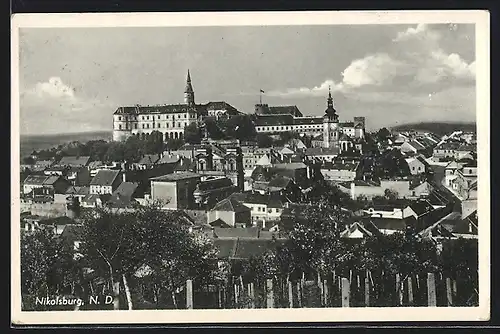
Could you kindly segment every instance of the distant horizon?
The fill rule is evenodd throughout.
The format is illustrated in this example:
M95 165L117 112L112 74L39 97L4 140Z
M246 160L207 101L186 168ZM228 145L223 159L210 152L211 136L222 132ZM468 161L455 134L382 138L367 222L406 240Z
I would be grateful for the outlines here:
M42 133L26 134L20 133L20 137L40 137L61 136L84 135L88 134L108 133L112 136L113 129L107 130L102 130L96 129L98 130L91 130L76 132L71 132L49 133ZM448 124L459 124L463 125L476 124L478 123L475 121L438 121L434 122L430 121L418 121L416 122L400 123L389 126L382 126L372 130L371 132L376 131L384 127L388 129L401 126L409 126L414 125L435 123Z

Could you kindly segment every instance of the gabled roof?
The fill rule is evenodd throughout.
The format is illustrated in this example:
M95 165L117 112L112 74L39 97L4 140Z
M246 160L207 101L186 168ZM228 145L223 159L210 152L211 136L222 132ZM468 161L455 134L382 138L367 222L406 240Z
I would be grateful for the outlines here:
M23 184L36 185L48 186L52 185L61 178L60 176L56 176L36 175L29 175L23 182Z
M192 107L186 104L173 104L169 105L144 106L128 106L120 107L113 113L118 115L121 114L131 115L144 114L159 114L170 113L191 112L195 111L199 107L205 107L197 105Z
M373 236L373 233L364 227L364 226L357 222L352 223L347 229L342 232L341 231L340 237L343 238L348 238L356 231L358 231L362 233L363 237L369 237Z
M71 186L66 190L66 194L71 195L77 195L84 196L89 194L89 192L90 188L86 186Z
M196 188L195 192L208 192L217 189L225 188L230 187L234 187L234 185L232 181L228 178L224 177L220 178L218 178L206 180L199 183L198 184Z
M295 152L289 148L288 147L284 147L279 153L285 155L290 155L295 154Z
M160 160L160 156L157 154L145 154L141 159L138 164L145 165L152 165L156 163Z
M259 236L259 228L255 227L245 228L219 228L215 227L213 231L214 233L214 237L219 239L226 238L234 239L239 238L250 238L257 239Z
M83 230L83 225L75 224L69 224L64 227L64 228L60 236L64 240L69 243L73 243L75 241L80 241L81 239L82 234Z
M196 173L188 172L176 172L178 173L169 174L161 176L150 178L151 181L156 181L173 182L190 179L197 178L201 178L201 175Z
M406 145L409 145L415 149L417 150L421 150L425 149L425 146L424 146L417 141L416 140L412 140L408 142L406 142L402 145L408 144Z
M113 207L118 207L123 208L129 206L132 202L134 194L138 187L138 184L133 182L122 182L119 186L113 193L111 197L108 202L109 205Z
M217 203L211 211L215 211L236 212L247 212L251 209L242 204L234 198L230 197L227 198Z
M318 148L307 148L305 152L306 156L312 156L331 155L338 155L340 150L336 147L328 148L316 147Z
M61 159L58 163L58 165L65 166L86 166L90 160L90 156L79 156L81 157L73 156L66 156L61 158Z
M213 227L224 228L231 228L231 226L225 222L225 221L220 218L219 218L214 221L210 222L209 225Z
M119 176L120 172L119 170L99 170L95 176L93 178L90 184L91 186L93 185L106 186L110 186L114 183L115 179Z

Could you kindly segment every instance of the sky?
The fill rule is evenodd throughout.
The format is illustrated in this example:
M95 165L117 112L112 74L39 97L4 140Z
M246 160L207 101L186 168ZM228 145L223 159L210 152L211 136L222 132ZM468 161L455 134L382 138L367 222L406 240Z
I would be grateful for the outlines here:
M297 105L304 115L323 115L330 86L340 121L350 121L355 116L365 116L368 129L420 121L476 121L475 48L475 29L473 24L401 25L373 25L170 27L56 28L21 28L19 36L20 133L27 135L112 130L112 113L120 106L140 104L145 105L182 103L187 70L190 69L196 102L225 101L243 112L252 113L261 89L265 91L261 99L270 105Z

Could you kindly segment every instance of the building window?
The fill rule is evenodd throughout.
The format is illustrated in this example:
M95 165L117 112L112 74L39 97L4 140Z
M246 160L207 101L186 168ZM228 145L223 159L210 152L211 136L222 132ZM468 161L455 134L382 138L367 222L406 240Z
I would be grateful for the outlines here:
M139 128L138 127L138 124L136 124L138 123L134 124L135 129Z
M119 129L121 130L122 129L122 125L120 123L119 125Z
M181 128L179 127L181 127L181 123L177 123L177 127Z
M120 117L119 115L118 120L121 121L121 116Z
M161 124L159 122L157 125L158 128L161 128Z
M145 128L145 124L142 124L142 128L144 129Z
M147 124L147 128L149 128L149 124Z
M166 128L169 128L169 123L166 123Z

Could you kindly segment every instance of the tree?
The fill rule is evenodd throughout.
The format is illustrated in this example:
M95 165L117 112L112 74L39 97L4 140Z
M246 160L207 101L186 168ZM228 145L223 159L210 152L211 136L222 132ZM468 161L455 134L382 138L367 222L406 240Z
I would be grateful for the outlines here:
M263 148L273 147L274 140L268 134L262 133L258 133L255 138L257 143L258 147Z
M399 196L397 191L396 191L392 189L385 189L384 194L385 198L386 198L390 201L394 201L398 199Z
M138 162L141 159L145 152L144 147L144 142L137 136L130 136L126 141L124 146L124 159L125 161L130 163L134 162Z
M377 137L379 141L385 141L390 138L392 137L391 132L386 128L384 127L380 129L379 130L377 133Z
M124 157L125 147L122 142L111 142L109 146L107 151L104 157L104 160L108 162L123 161L124 161Z
M81 251L88 266L96 271L97 274L108 279L114 295L114 308L119 310L119 300L118 298L120 277L123 282L127 295L127 299L130 310L133 307L129 292L127 277L134 269L139 267L141 259L136 256L140 248L140 240L135 232L135 218L132 213L117 213L105 208L101 208L94 211L87 213L83 218L82 244Z
M144 145L144 150L146 154L159 154L163 152L164 148L164 138L162 133L156 130L152 131L150 135L145 137L147 138L146 139Z
M184 137L186 142L190 144L199 144L201 141L203 135L201 130L197 125L196 123L190 123L184 130Z
M72 250L63 243L55 234L50 225L31 232L23 232L21 235L21 292L23 296L23 308L32 308L31 299L42 296L68 293L75 294L75 286L81 282L81 267L77 260L73 258ZM65 287L71 287L69 291Z
M243 141L253 140L257 133L251 115L244 114L240 115L233 116L227 119L221 119L218 124L221 129L227 137L234 138Z

